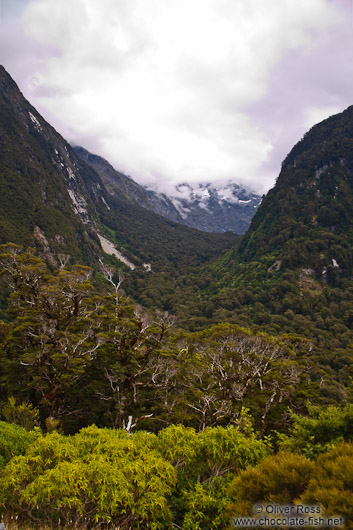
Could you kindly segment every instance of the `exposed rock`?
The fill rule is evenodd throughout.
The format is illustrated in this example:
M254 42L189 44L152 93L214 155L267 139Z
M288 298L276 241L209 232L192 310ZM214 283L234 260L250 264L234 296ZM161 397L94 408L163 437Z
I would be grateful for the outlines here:
M146 188L134 182L131 178L116 170L105 159L90 153L82 147L74 147L75 153L98 172L108 191L114 196L124 195L145 208L175 222L206 232L221 232L232 231L242 235L247 229L261 201L260 196L232 182L214 185L208 183L191 185L186 183L176 186L173 192L168 195L161 193L154 189Z

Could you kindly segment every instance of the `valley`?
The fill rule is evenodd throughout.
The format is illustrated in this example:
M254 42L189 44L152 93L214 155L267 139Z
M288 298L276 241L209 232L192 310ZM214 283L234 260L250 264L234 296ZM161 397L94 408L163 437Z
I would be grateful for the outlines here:
M173 197L143 187L82 147L71 147L23 96L12 77L0 66L0 318L0 497L1 515L11 530L28 520L29 528L65 528L228 529L234 516L250 515L254 502L321 504L327 512L345 516L349 529L353 518L351 495L352 466L353 224L353 107L312 127L285 158L275 186L263 199L234 183L221 186L181 184ZM338 497L331 505L327 500L336 487ZM326 489L322 495L316 477L321 477ZM329 482L331 465L336 469Z

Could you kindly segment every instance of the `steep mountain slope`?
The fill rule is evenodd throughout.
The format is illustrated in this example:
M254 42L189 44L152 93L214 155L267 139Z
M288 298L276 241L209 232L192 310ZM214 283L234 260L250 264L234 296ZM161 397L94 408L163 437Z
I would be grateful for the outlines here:
M196 229L208 232L220 232L233 231L238 234L245 233L256 210L261 201L261 197L233 183L228 183L217 186L209 184L198 184L194 186L187 184L178 185L170 196L152 189L141 187L129 177L116 170L104 159L90 153L82 147L74 147L76 154L98 172L110 193L119 195L123 193L143 207L171 220Z
M73 149L79 158L85 162L91 167L95 169L103 181L106 188L110 195L118 197L124 196L131 201L136 201L143 204L148 201L149 195L146 190L132 179L124 174L114 169L112 165L108 161L101 157L91 153L81 146L73 146Z
M281 261L281 268L292 268L296 266L312 267L318 277L328 281L331 272L335 271L348 277L352 274L353 214L353 107L349 107L345 112L331 117L312 128L292 150L285 160L275 188L269 192L253 220L250 228L243 240L237 255L238 261L250 261L266 254L272 254Z
M0 69L0 239L2 243L10 240L22 244L35 244L54 259L54 253L69 253L75 261L92 262L98 249L95 224L96 220L95 209L89 196L97 191L99 177L96 183L82 178L80 163L67 142L54 130L24 98L15 83L2 66Z
M60 255L70 256L72 262L96 265L101 254L102 236L108 239L105 248L119 246L113 251L117 257L119 249L137 266L145 264L154 271L167 271L193 267L206 262L220 254L225 249L229 249L239 238L233 234L207 234L176 224L146 210L130 199L128 186L112 195L107 178L108 191L97 171L80 159L69 145L25 99L8 73L1 66L0 76L0 243L10 241L21 244L34 246L55 265ZM131 181L132 188L139 187Z

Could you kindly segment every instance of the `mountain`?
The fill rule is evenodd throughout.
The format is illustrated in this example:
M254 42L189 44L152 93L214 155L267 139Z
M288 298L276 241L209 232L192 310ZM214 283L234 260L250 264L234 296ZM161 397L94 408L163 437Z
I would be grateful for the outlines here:
M16 243L35 246L54 262L58 253L70 254L75 261L92 263L99 247L97 235L97 216L90 196L97 192L100 180L93 181L86 175L85 180L82 175L82 165L75 155L70 146L23 97L16 84L4 68L0 67L0 239L2 244L10 240Z
M251 220L261 201L261 197L234 183L229 182L222 185L218 185L207 183L201 183L193 185L186 183L177 185L170 196L148 189L155 211L168 218L191 227L206 231L218 232L233 231L239 234L244 234L248 228Z
M237 260L243 262L256 260L265 255L272 255L276 260L278 269L292 269L296 267L310 268L317 279L325 283L333 283L336 277L351 277L353 268L353 105L342 113L331 117L313 127L291 151L284 161L276 185L266 196L237 252Z
M199 184L191 185L187 183L177 185L170 195L139 185L129 177L116 170L103 158L92 154L82 147L77 146L73 148L77 155L97 171L111 194L119 194L123 193L143 207L175 222L206 232L221 232L232 231L238 234L244 234L247 229L254 214L261 201L261 197L250 191L236 184L230 182L216 186L211 184Z
M143 208L130 198L129 184L136 194L140 187L124 176L126 187L113 192L106 177L82 160L60 134L55 131L23 96L16 84L4 68L0 66L0 243L10 241L27 246L32 245L55 266L61 260L70 256L70 261L96 266L103 251L113 255L131 268L140 266L155 271L166 271L190 268L206 262L232 246L239 238L233 234L208 234L177 224Z
M310 360L315 363L316 371L313 377L321 385L318 391L326 402L347 400L351 394L353 327L353 106L342 113L334 116L313 127L285 158L276 184L263 200L239 245L204 267L198 277L194 277L192 301L187 307L181 303L182 295L178 292L168 300L170 311L176 313L190 329L199 329L210 323L228 322L275 335L284 333L304 337L311 343Z

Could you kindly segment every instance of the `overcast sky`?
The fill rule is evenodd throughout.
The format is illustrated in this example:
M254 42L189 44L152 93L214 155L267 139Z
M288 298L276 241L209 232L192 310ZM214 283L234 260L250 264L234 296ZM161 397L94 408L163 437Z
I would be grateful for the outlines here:
M132 176L136 181L166 190L176 182L213 182L228 180L245 184L261 194L273 186L283 159L293 146L311 126L353 104L353 29L352 0L0 0L0 61L16 81L23 93L45 118L71 143L80 145L108 159L115 167Z

